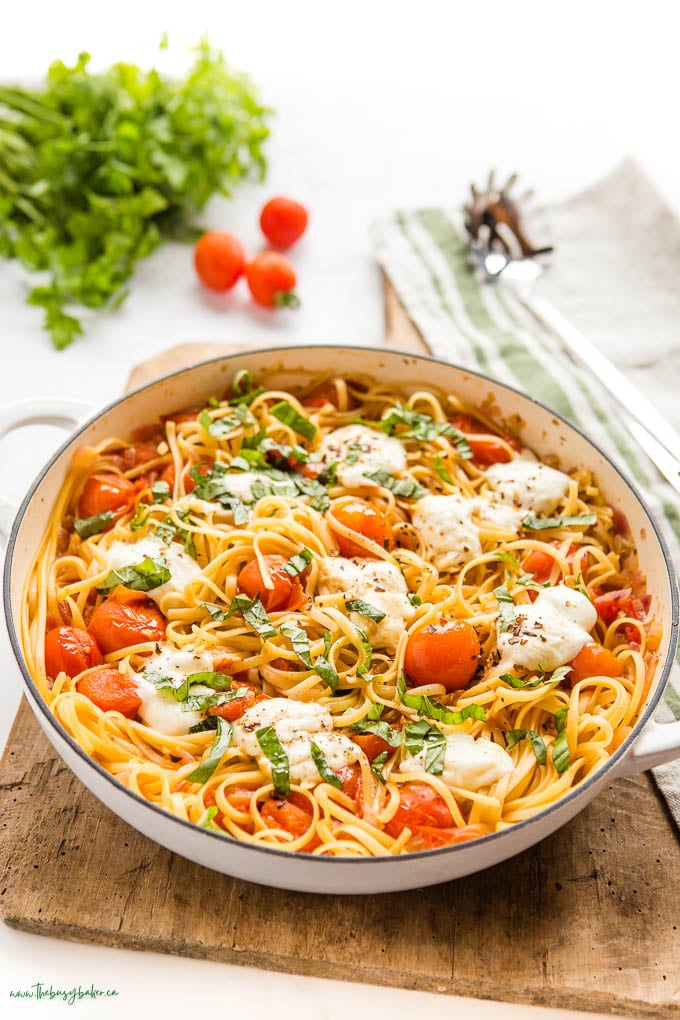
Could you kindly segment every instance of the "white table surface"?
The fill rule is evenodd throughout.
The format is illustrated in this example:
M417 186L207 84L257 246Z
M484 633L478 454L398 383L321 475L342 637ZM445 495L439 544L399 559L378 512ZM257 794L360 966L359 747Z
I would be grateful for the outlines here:
M265 0L252 3L119 2L112 6L67 0L13 4L0 35L0 77L5 81L38 79L52 58L74 59L80 49L89 49L96 67L120 58L173 70L187 66L186 48L206 31L234 65L250 72L277 113L267 151L271 170L266 185L244 185L232 201L214 201L203 222L239 233L250 252L261 244L256 221L262 201L276 192L298 197L310 207L310 230L292 254L299 275L300 311L270 314L253 309L243 289L225 300L207 297L194 278L189 247L167 245L138 267L129 301L117 313L97 315L84 338L62 353L52 350L40 327L40 311L24 305L28 279L16 265L0 263L0 403L46 395L87 399L97 407L119 395L133 363L185 340L241 341L264 347L273 341L372 343L383 337L380 281L367 232L372 219L394 207L459 202L470 179L482 180L491 164L506 172L516 168L546 201L566 196L611 170L627 152L641 161L673 207L680 210L675 124L677 120L676 39L670 4L654 0L627 4L573 2L565 8L539 2L467 4L344 0L342 4ZM430 1018L564 1018L576 1014L274 974L251 969L69 943L13 932L0 924L0 1013L11 1018L35 1015L127 1017L214 1009L219 1000L232 1015L338 1019L359 1014L406 1018L423 1011ZM6 439L0 447L0 476L6 494L18 498L60 437L54 430L36 428ZM79 985L118 989L117 998L75 1004L8 999L9 989L27 989L36 982L67 988ZM19 700L20 687L4 628L0 632L4 688L0 706L0 744L4 745ZM167 29L171 50L159 55L156 43Z

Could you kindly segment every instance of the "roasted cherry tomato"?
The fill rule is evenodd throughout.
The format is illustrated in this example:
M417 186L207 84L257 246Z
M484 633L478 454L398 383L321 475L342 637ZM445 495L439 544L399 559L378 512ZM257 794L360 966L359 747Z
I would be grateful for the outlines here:
M247 693L243 696L226 703L209 708L206 714L219 716L224 719L231 722L242 717L246 710L258 702L265 700L269 700L269 696L265 694L248 681L236 678L232 683L232 690L246 689Z
M313 812L308 800L303 795L292 792L286 797L280 797L265 801L260 808L260 814L268 827L282 829L297 839L304 835L310 828L313 822ZM305 850L311 850L320 845L320 841L315 834L305 846Z
M465 434L471 449L473 462L479 466L485 466L497 463L506 463L512 460L512 455L503 444L492 438L493 432L485 425L473 416L468 414L460 414L451 419L451 424ZM516 437L508 432L498 437L518 452L521 448L521 445ZM475 439L475 433L486 433L491 436L487 439Z
M91 671L78 681L76 685L78 692L86 696L103 711L117 711L129 718L135 717L142 702L141 698L133 681L113 668L99 668Z
M165 618L157 606L143 596L129 599L125 595L116 593L96 607L88 626L88 630L105 654L141 643L161 641L165 635Z
M579 652L571 662L571 670L566 679L572 686L581 680L596 676L618 677L623 675L624 669L622 664L610 650L595 642L588 642Z
M263 206L260 216L260 226L265 236L271 243L280 248L287 248L294 244L305 232L308 222L308 213L305 207L295 200L279 196L271 199Z
M335 406L335 402L337 398L336 390L332 383L328 382L319 384L304 397L301 400L302 405L306 407L322 407L329 403Z
M405 783L400 786L400 804L394 816L385 826L385 831L394 838L400 835L405 827L412 829L416 826L430 826L440 828L453 827L453 818L444 798L427 783Z
M337 774L343 783L342 788L342 792L357 802L358 813L361 818L362 811L362 799L361 766L357 764L350 764L339 769Z
M201 236L194 249L194 264L201 282L212 291L224 292L233 287L244 271L245 257L243 248L239 240L231 234L221 231L208 231Z
M265 307L298 307L300 302L294 290L296 283L296 274L290 262L282 255L276 252L266 251L257 255L245 268L246 279L253 298L259 304Z
M54 678L62 671L72 678L85 670L103 663L103 657L95 639L86 631L80 628L61 626L48 631L45 638L45 664L47 675Z
M386 741L376 734L366 733L364 734L354 734L351 738L363 751L366 755L369 761L373 761L376 757L386 751L390 754L394 749Z
M381 549L391 550L394 545L392 530L382 513L369 503L361 499L356 499L333 511L333 515L327 518L329 525L340 548L342 555L346 557L373 557L373 553L363 545L358 543L334 530L335 521L379 545Z
M287 559L277 554L263 556L265 565L269 573L272 587L265 587L258 560L254 559L241 570L238 576L238 589L252 599L258 594L266 611L272 611L285 609L292 610L300 608L307 601L298 577L292 577L282 569Z
M414 825L412 831L412 835L408 842L408 851L414 852L452 845L476 839L487 834L490 830L482 825L472 825L461 827L441 827Z
M409 637L406 648L404 666L407 677L412 685L419 686L440 682L449 692L464 688L476 672L480 650L479 640L473 626L468 621L452 620L443 620L414 633Z
M78 503L78 518L88 518L109 511L117 518L122 516L130 510L134 504L137 488L133 482L123 476L114 474L95 474L90 476L85 484Z

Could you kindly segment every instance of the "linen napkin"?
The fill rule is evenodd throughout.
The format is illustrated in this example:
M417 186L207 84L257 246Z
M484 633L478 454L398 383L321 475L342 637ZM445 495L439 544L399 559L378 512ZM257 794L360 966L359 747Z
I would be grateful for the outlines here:
M372 235L377 258L433 356L486 374L533 395L581 427L614 459L642 492L669 545L676 569L680 571L680 499L618 422L614 405L597 378L571 362L552 333L542 327L510 291L478 282L469 264L460 207L397 211L373 224ZM680 225L634 160L626 159L613 173L584 192L541 213L556 249L551 268L539 282L537 294L548 298L578 328L626 372L676 427L680 427L680 346L677 327L680 322ZM654 777L680 827L680 760L654 769ZM655 716L659 722L680 719L680 684L673 680ZM536 242L545 243L545 237L536 233Z

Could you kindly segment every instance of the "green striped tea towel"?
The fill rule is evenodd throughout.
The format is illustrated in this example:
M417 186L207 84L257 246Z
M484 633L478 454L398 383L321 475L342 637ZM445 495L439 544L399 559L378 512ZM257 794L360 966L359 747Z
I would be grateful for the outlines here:
M413 211L399 211L376 222L371 230L377 257L411 318L434 356L486 374L531 394L583 428L621 467L640 489L666 536L676 567L680 569L680 499L619 424L610 398L596 378L573 364L561 350L556 339L537 322L509 290L478 282L468 263L461 210L429 208ZM680 761L654 769L655 778L680 826ZM606 268L599 265L590 271L582 265L581 282L589 301L596 303L603 292L601 277ZM656 717L660 722L680 718L680 690L671 684ZM603 204L596 188L580 204L580 230L587 233L589 203L594 203L601 218ZM607 187L630 189L629 176L641 173L635 165L627 162ZM626 315L625 288L619 305L609 309L614 317ZM552 280L551 298L559 308L559 277ZM602 261L605 230L599 223L598 263ZM658 385L663 385L664 363L658 366ZM560 250L559 234L555 246ZM680 240L680 225L675 225ZM610 282L618 294L616 282Z

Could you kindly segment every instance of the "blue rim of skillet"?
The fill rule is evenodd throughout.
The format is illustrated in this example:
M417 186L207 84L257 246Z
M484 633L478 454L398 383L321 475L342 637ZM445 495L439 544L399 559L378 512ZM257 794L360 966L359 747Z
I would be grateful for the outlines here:
M3 602L11 645L25 682L45 718L83 762L135 803L183 828L213 840L228 841L233 845L267 857L290 859L299 856L306 865L320 865L327 868L337 861L359 867L406 865L414 859L441 857L468 849L472 845L495 842L513 832L526 829L559 810L567 803L582 796L587 789L618 764L651 716L662 696L673 665L678 632L678 590L674 566L665 540L644 499L611 458L581 429L548 406L523 392L482 373L426 355L391 348L362 345L315 344L259 348L202 360L153 380L113 401L97 412L68 436L38 474L18 509L11 531L6 551L3 584ZM20 528L33 497L53 465L72 442L102 416L122 404L131 397L160 383L180 376L200 366L222 363L232 358L270 354L277 360L309 350L332 349L359 351L378 356L400 356L408 361L419 361L458 369L471 376L514 393L547 411L558 421L578 433L607 461L641 505L663 554L668 576L672 603L669 650L653 695L635 724L632 732L604 765L554 803L534 815L503 830L463 843L441 848L383 857L324 857L302 852L292 855L290 851L248 843L205 829L178 817L147 801L121 784L82 748L57 720L41 696L28 670L11 614L10 581L15 547Z

